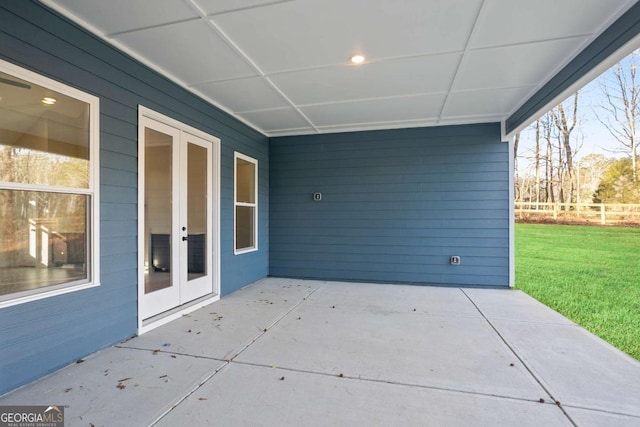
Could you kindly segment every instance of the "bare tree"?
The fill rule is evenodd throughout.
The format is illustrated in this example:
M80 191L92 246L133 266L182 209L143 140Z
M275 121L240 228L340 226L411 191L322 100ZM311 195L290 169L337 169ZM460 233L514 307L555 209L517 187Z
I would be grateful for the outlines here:
M542 140L543 138L546 142L546 146L544 159L545 169L545 202L555 203L555 192L553 183L554 171L554 162L552 137L553 138L552 120L549 112L539 119Z
M578 112L578 105L579 91L573 95L572 109L570 118L566 113L562 102L550 112L553 122L559 132L558 138L560 143L558 147L559 159L561 162L563 150L566 163L566 169L569 179L569 202L573 202L575 198L574 173L573 157L574 155L571 143L571 134L574 130L578 122L577 114ZM559 191L561 192L560 201L564 203L564 174L561 166L558 170L558 176L560 183Z
M604 96L603 104L599 106L602 114L595 113L598 119L607 129L610 133L624 148L620 150L631 156L633 179L634 183L638 181L637 148L638 142L636 132L638 125L637 121L640 116L640 84L637 80L637 69L640 62L640 51L635 51L623 60L617 63L611 70L611 76L600 79L600 87Z
M519 184L518 163L518 149L520 138L520 132L514 136L514 170L515 200L517 201L521 200L521 193Z
M535 139L534 158L535 178L536 198L536 203L540 203L540 140L540 120L538 119L535 125Z

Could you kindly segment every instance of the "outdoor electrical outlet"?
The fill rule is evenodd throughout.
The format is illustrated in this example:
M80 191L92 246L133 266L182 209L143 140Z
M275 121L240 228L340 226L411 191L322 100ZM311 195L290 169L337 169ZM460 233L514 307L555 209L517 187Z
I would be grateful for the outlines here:
M460 261L461 262L460 256L451 256L450 259L450 264L453 265L460 265Z

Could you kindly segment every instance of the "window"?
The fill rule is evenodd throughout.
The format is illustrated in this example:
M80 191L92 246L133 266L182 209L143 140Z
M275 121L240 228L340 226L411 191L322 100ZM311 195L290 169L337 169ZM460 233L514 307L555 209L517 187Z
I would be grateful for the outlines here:
M0 307L12 305L97 285L98 279L97 233L98 209L98 98L0 60Z
M257 160L236 152L234 156L235 172L235 254L243 253L253 251L258 249L257 240L257 184L258 180L257 173Z

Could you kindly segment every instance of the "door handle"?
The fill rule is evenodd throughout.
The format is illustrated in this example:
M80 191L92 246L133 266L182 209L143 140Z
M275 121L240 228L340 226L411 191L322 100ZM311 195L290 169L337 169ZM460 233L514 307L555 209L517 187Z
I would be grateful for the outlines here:
M183 236L182 239L182 241L187 241L188 240L188 236Z

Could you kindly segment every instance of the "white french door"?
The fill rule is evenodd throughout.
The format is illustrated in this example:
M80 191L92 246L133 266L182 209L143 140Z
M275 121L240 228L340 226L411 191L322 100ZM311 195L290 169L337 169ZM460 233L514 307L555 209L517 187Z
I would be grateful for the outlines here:
M182 129L141 115L139 125L140 187L139 201L143 203L144 209L140 210L139 238L144 239L139 245L141 250L139 267L143 274L139 274L139 315L142 320L167 312L196 299L217 293L214 286L217 264L213 262L214 239L218 237L213 223L214 213L213 143Z

